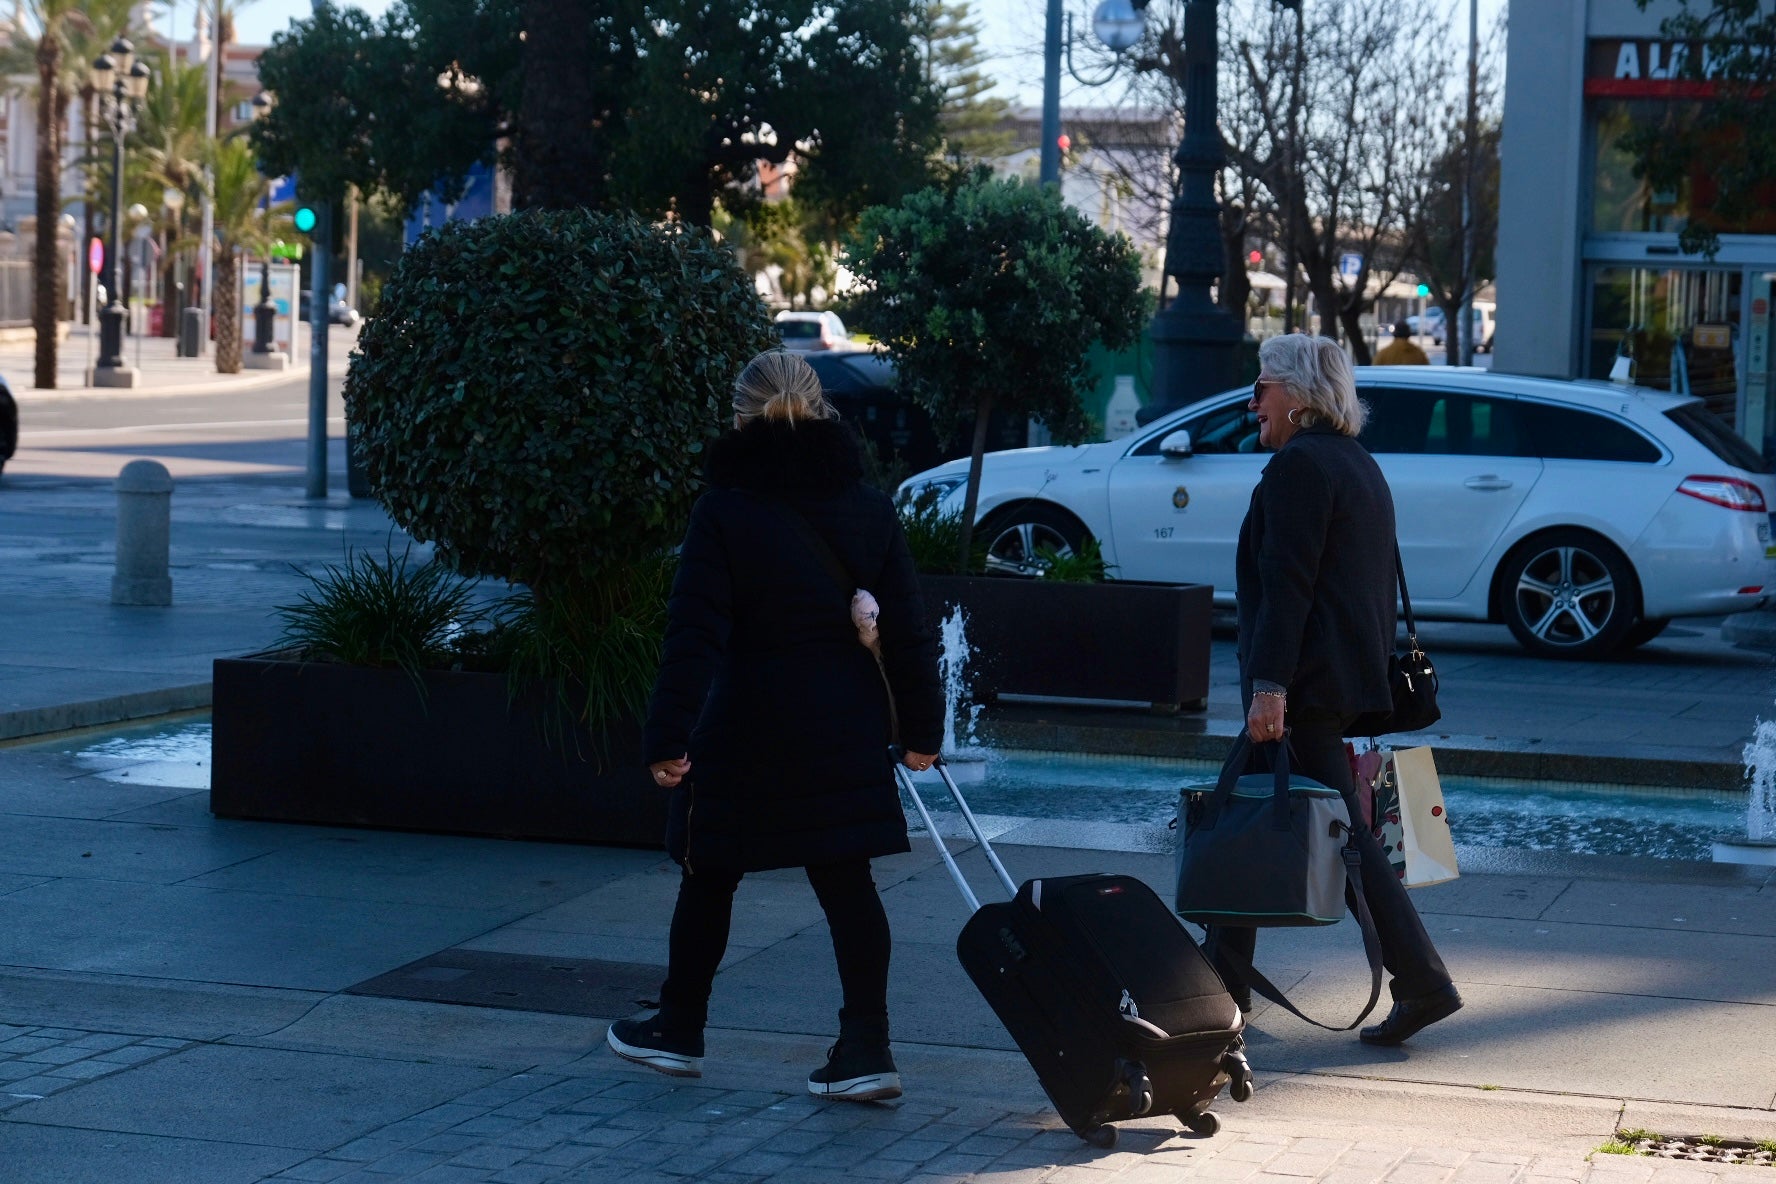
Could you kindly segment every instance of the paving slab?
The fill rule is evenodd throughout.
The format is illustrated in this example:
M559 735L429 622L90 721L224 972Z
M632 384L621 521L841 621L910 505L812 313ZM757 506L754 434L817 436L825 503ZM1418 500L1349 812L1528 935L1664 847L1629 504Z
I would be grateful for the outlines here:
M0 831L0 865L17 874L86 878L168 885L291 845L311 840L301 830L283 833L269 829L220 831L107 820L8 814Z
M190 886L256 893L313 895L369 902L442 906L473 900L488 908L547 916L591 896L602 896L613 882L621 883L632 870L660 863L658 853L615 850L592 859L584 846L544 843L514 843L491 847L479 840L450 836L333 830L315 839L183 881Z
M179 1041L220 1039L231 1035L277 1030L298 1018L324 997L314 993L263 988L247 990L215 984L36 970L0 964L0 999L7 1024L39 1027L60 1024Z
M229 891L177 885L128 884L107 880L63 879L0 896L0 964L309 990L336 991L509 921L510 913L469 905L447 907Z
M132 1184L249 1184L305 1160L306 1152L234 1142L169 1137L38 1125L7 1116L0 1118L0 1158L8 1184L71 1184L76 1181L128 1181Z
M10 1111L10 1119L42 1126L60 1126L311 1150L327 1150L386 1124L419 1113L507 1075L502 1070L281 1050L205 1045Z

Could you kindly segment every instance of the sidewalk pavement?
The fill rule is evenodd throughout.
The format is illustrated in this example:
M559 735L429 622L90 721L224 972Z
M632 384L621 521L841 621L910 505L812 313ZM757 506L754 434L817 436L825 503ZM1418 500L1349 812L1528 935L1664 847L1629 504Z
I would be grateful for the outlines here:
M236 375L217 374L213 341L203 357L177 358L175 338L125 336L123 352L125 364L140 371L134 388L93 387L89 376L98 354L98 327L73 323L57 348L57 384L54 391L35 389L35 339L28 334L0 342L0 372L17 397L27 396L37 402L80 395L107 397L148 392L159 394L244 390L270 385L308 374L308 324L303 323L303 348L284 371L244 369ZM329 374L343 374L346 355L357 336L357 328L333 327L329 337Z
M658 989L676 870L656 852L216 820L208 814L202 758L82 751L90 742L67 739L0 749L0 1177L12 1184L309 1181L827 1183L843 1179L940 1184L1150 1184L1187 1180L1419 1184L1585 1181L1661 1184L1770 1179L1769 1170L1594 1154L1620 1128L1744 1139L1776 1138L1776 872L1650 861L1555 860L1533 873L1491 874L1476 851L1462 880L1414 893L1468 1004L1401 1049L1374 1049L1261 1005L1247 1033L1258 1089L1250 1103L1219 1102L1223 1131L1202 1139L1157 1116L1127 1125L1116 1151L1091 1149L1064 1128L952 953L964 908L926 838L876 868L897 941L889 996L906 1098L881 1106L813 1101L801 1083L833 1037L839 1000L824 920L799 872L751 875L739 893L731 946L715 988L704 1078L672 1080L618 1060L601 1044L606 1023ZM1350 922L1264 935L1263 965L1312 1015L1353 1017L1368 983ZM1162 884L1169 856L1008 845L1001 854L1016 877L1117 868ZM979 859L962 859L983 899L997 894Z

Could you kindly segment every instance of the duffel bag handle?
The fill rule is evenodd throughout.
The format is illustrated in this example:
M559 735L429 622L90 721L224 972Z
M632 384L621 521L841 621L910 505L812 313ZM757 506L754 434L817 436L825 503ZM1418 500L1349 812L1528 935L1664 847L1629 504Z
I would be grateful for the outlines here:
M1247 733L1241 731L1219 775L1216 787L1206 801L1197 825L1203 829L1213 829L1249 762L1253 742ZM1290 807L1291 749L1289 729L1285 728L1283 740L1266 743L1273 775L1272 826L1274 830L1287 831L1291 829Z

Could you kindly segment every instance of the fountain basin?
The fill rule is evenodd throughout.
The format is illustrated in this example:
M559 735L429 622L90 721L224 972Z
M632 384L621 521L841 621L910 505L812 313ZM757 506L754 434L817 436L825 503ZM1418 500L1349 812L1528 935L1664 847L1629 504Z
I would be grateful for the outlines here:
M1759 866L1776 866L1776 839L1753 839L1742 836L1727 835L1715 838L1712 843L1712 862Z

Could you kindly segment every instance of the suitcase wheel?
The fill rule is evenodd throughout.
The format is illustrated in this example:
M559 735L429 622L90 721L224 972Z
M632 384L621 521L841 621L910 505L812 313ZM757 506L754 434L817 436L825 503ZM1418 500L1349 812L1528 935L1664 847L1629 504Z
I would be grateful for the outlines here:
M1131 1117L1143 1117L1151 1111L1154 1100L1154 1090L1150 1079L1144 1070L1138 1064L1128 1066L1124 1072L1124 1084L1128 1092L1128 1108Z
M1217 1115L1209 1111L1198 1113L1183 1112L1176 1115L1185 1127L1198 1134L1206 1137L1215 1135L1221 1128L1221 1121Z
M1223 1060L1223 1069L1229 1076L1228 1094L1232 1100L1243 1103L1251 1098L1253 1091L1253 1076L1249 1062L1242 1052L1236 1050L1228 1054Z
M1112 1125L1104 1124L1080 1133L1082 1138L1095 1147L1106 1150L1113 1149L1118 1140L1118 1129Z

